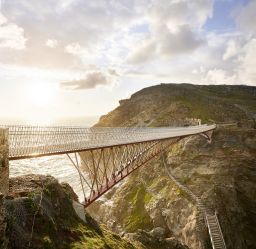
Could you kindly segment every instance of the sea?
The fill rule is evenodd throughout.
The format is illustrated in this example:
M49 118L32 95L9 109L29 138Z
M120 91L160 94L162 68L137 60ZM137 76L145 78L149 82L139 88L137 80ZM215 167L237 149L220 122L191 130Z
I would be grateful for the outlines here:
M10 177L14 177L19 176L30 174L35 174L50 175L56 178L60 182L65 182L69 184L73 189L78 196L80 201L83 201L83 192L80 181L79 175L77 171L71 162L67 155L57 155L55 156L49 156L45 157L28 159L13 161L9 161L10 171ZM99 116L92 116L94 117L70 118L61 119L47 123L37 123L26 120L18 119L0 119L0 125L38 125L61 126L78 126L89 127L98 122Z

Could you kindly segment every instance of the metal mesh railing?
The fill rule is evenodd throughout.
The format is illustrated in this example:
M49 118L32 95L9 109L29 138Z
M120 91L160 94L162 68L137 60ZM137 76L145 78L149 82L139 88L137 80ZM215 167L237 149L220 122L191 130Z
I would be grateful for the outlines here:
M95 128L73 127L68 127L58 126L54 127L44 126L0 126L0 128L9 128L9 159L19 159L46 155L70 153L71 152L76 152L98 148L102 148L135 143L164 139L173 137L190 135L205 132L214 129L216 126L208 126L203 126L184 127L174 128L169 127L155 128L141 128L137 127L133 128L129 127L111 128Z

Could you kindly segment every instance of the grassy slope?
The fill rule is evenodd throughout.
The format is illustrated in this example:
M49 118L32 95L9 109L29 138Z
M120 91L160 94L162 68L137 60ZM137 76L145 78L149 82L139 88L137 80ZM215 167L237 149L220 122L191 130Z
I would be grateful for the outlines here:
M132 95L130 99L122 101L120 106L101 118L97 126L130 126L137 125L140 120L140 125L151 126L172 125L178 120L183 120L186 118L200 118L204 122L237 122L248 118L252 119L252 115L256 113L256 88L247 86L228 86L224 85L210 86L205 86L185 84L176 85L174 84L164 84L143 89Z

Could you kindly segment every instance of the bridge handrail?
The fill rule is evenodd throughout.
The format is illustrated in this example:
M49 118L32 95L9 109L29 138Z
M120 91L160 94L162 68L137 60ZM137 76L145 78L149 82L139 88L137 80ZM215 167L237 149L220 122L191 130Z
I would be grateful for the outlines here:
M177 128L169 127L154 128L148 127L143 128L141 127L117 127L119 128L106 127L96 128L98 127L89 128L81 127L33 126L1 126L9 129L9 144L10 148L9 153L9 159L18 158L16 159L21 159L21 157L32 156L36 154L41 156L45 155L62 154L73 151L77 152L97 148L104 148L151 141L161 140L171 138L188 136L206 132L215 129L216 125L207 126L206 124L201 126L181 127Z

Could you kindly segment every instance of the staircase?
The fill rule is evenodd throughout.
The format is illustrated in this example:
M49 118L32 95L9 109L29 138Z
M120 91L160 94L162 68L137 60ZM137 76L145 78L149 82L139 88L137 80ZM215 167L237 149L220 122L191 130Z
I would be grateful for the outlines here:
M213 249L226 249L226 247L225 243L219 222L217 216L216 212L214 215L208 214L205 215L207 225L211 241Z
M226 247L223 235L218 219L216 212L206 206L201 199L201 198L196 195L188 188L177 180L174 176L168 169L164 159L163 158L163 163L165 166L166 171L168 175L171 179L176 185L179 188L184 192L186 193L196 202L199 209L199 216L203 218L199 219L200 224L203 224L207 226L212 246L213 249L226 249Z

